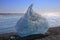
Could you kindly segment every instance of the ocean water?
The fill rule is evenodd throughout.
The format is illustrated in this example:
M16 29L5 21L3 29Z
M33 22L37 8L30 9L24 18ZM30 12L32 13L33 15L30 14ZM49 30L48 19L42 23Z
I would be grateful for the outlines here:
M15 32L15 26L18 20L20 19L21 15L0 15L0 33L13 32Z
M52 14L54 15L44 15L44 16L46 19L49 25L49 27L59 27L60 25L60 15L56 14Z
M15 26L18 21L21 17L23 15L0 15L0 33L4 33L11 32L15 32ZM59 26L60 26L60 15L52 16L44 15L44 16L47 20L49 26L52 27L53 25L53 27L57 26L55 27Z

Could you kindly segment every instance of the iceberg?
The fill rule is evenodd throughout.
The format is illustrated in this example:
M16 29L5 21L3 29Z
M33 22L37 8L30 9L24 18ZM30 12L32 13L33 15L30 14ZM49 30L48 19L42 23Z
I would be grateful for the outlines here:
M45 34L47 32L48 28L48 24L45 18L38 14L33 11L32 6L34 5L31 4L28 9L27 11L24 15L24 17L23 15L17 23L15 27L17 31L17 33L20 35L18 36L24 37L29 35L38 34Z

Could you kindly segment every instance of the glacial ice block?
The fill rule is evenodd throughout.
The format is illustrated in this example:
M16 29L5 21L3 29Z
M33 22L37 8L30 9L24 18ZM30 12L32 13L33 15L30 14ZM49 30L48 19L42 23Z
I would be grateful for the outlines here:
M20 18L20 19L17 23L15 27L16 27L17 33L22 37L24 37L29 35L38 34L45 34L48 29L48 24L45 18L38 14L34 12L33 13L32 5L30 5L27 11L24 16Z

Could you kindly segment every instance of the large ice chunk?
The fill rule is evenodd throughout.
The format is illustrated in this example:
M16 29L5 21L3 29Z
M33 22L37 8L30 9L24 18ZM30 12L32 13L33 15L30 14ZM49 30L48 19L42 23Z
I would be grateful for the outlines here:
M36 13L34 13L32 7L34 5L30 5L27 11L23 17L22 16L18 22L17 21L16 27L17 33L22 37L34 34L43 34L47 31L48 27L48 24L45 18L44 18L40 15Z

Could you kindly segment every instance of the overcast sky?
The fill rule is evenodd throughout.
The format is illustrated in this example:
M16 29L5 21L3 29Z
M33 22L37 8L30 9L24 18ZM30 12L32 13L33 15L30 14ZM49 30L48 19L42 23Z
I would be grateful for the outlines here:
M34 6L33 7L34 11L39 12L37 13L44 12L59 12L60 10L60 0L0 0L0 13L22 13L26 12L27 9L30 4L33 3Z

